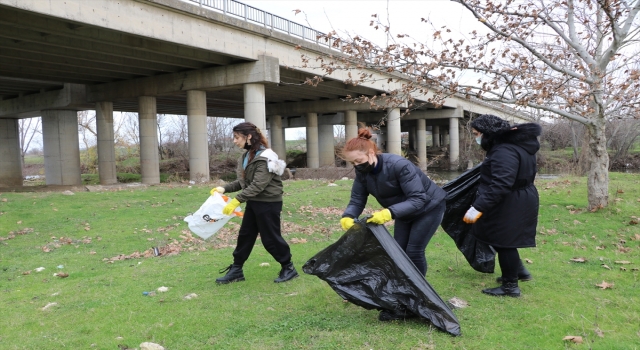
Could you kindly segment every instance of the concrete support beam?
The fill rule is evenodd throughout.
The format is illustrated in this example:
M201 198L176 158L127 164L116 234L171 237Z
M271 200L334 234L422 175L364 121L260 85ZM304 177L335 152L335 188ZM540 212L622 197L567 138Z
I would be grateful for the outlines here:
M282 127L282 117L279 115L274 115L269 118L270 127L271 149L277 154L280 159L286 160L286 144L284 134L284 130Z
M410 126L408 132L408 147L410 151L416 150L416 127L414 126Z
M18 117L23 118L32 117L36 117L41 115L40 111L47 109L83 109L75 107L86 106L86 89L84 85L72 84L63 84L63 88L59 90L49 91L31 95L0 101L0 117Z
M344 111L376 111L369 103L354 103L337 99L335 100L322 100L312 101L290 102L275 104L270 104L267 108L267 114L296 115L302 115L311 110L315 111L315 113L336 113ZM381 98L379 108L384 108L384 102ZM406 108L406 104L398 107Z
M258 83L280 83L278 58L266 56L260 56L260 60L255 62L237 64L233 65L161 75L97 85L89 86L87 92L87 100L92 101L113 100L125 98L134 98L138 96L155 96L188 90L206 90Z
M353 110L344 111L345 137L345 143L350 140L358 136L358 128L357 111ZM351 168L354 166L348 162L346 164L346 168Z
M15 119L0 119L0 187L17 186L23 186L22 169L22 160L18 125L19 121Z
M387 128L385 127L381 127L378 131L376 135L376 144L378 148L381 152L386 152L387 150Z
M459 148L460 150L459 141L459 127L458 118L450 118L449 133L449 152L450 170L458 170L459 154Z
M189 158L190 176L190 181L201 182L209 182L210 176L208 146L207 121L207 110L206 91L191 90L187 92L187 109L188 131Z
M262 130L266 130L265 94L265 88L263 84L243 84L244 102L244 118L246 122L250 122L254 124Z
M98 157L98 169L100 184L105 185L113 184L117 183L116 163L114 139L113 114L113 102L99 102L95 105L96 111L97 147Z
M432 131L432 136L433 146L435 147L439 147L440 145L440 130L439 126L435 125L434 124Z
M317 113L306 113L305 117L307 125L306 128L306 137L307 159L307 168L319 168L319 156L318 133L318 120Z
M416 144L419 167L421 170L426 171L427 169L427 156L426 133L426 121L423 119L418 119L416 127Z
M147 184L160 184L158 145L157 126L156 98L151 96L141 96L138 98L139 104L139 111L138 115L139 119L140 158L142 183Z
M319 167L335 167L335 145L333 125L318 125L319 151Z
M347 141L353 138L357 137L358 133L357 116L357 111L353 110L348 110L344 112L345 134L345 140Z
M81 185L80 161L77 110L43 110L42 114L43 144L46 182L47 185Z
M387 153L390 153L400 155L402 154L401 149L401 134L400 109L398 108L388 109L387 131Z

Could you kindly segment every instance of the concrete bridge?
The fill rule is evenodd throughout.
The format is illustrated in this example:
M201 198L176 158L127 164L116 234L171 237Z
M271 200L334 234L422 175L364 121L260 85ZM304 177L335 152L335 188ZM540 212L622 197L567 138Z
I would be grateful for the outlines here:
M99 174L101 184L116 184L113 111L138 112L142 182L151 184L160 182L156 114L187 115L191 179L209 180L209 168L206 117L242 118L268 130L271 145L281 158L285 157L284 128L305 126L307 134L307 164L311 169L334 164L333 125L344 124L347 138L357 136L357 122L376 123L386 113L390 116L378 139L387 152L401 154L401 131L408 131L422 167L426 168L426 133L430 130L436 147L447 143L451 166L457 166L460 119L476 113L492 113L514 121L521 117L517 113L495 105L453 97L441 108L424 108L400 119L402 107L384 111L372 110L369 105L344 102L346 96L375 96L394 88L393 84L375 83L354 86L342 83L348 76L339 72L315 87L303 84L306 79L323 74L319 69L303 68L302 56L335 55L340 53L317 39L315 30L233 0L0 0L0 186L22 186L22 169L18 131L18 119L41 116L47 185L81 185L77 114L78 110L96 110ZM372 71L384 83L388 77Z

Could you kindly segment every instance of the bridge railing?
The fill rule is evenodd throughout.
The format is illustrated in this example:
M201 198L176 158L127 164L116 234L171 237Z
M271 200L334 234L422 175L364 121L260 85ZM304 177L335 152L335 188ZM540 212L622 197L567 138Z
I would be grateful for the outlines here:
M340 51L340 48L334 47L334 39L326 40L322 38L325 34L314 29L289 20L246 4L233 0L182 0L189 2L196 3L203 7L210 8L221 12L226 15L229 15L243 19L248 22L252 22L283 33L335 50Z

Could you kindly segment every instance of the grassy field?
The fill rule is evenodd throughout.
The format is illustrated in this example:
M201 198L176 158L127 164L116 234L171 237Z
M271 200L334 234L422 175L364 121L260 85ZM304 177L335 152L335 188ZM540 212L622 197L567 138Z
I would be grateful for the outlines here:
M456 297L466 300L471 306L455 310L463 335L455 338L418 320L384 323L377 321L378 312L343 302L327 284L315 277L302 274L301 266L318 251L337 240L342 234L338 221L349 197L351 181L337 181L335 187L321 181L286 181L283 228L301 277L283 284L273 284L280 267L258 242L245 268L246 282L217 286L218 270L229 265L239 223L235 218L213 239L205 242L190 234L182 217L196 210L207 197L210 186L165 185L100 192L62 193L52 192L0 193L0 349L133 349L147 341L161 344L168 349L601 349L640 349L640 224L640 175L611 173L610 207L594 213L586 212L586 178L563 178L536 183L541 195L538 247L520 251L535 279L521 284L522 298L495 298L481 294L480 289L494 286L496 274L481 274L471 269L448 236L440 229L426 250L430 268L426 278L444 300ZM581 344L562 340L567 336L582 336ZM158 247L163 254L154 258L151 247ZM369 210L379 207L371 200ZM163 286L169 291L162 293L156 289ZM64 279L54 273L69 274Z

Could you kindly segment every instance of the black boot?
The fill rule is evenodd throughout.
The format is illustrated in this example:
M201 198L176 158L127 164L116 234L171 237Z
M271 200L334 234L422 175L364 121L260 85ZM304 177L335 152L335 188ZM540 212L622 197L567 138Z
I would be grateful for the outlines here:
M519 297L521 294L518 284L517 280L512 282L508 282L504 281L500 287L486 289L482 290L482 293L495 296L502 296Z
M299 276L292 262L289 263L285 265L283 265L279 274L279 277L274 280L275 283L280 283L288 281Z
M233 282L245 281L245 278L243 274L242 265L238 265L232 264L218 272L222 273L226 272L226 275L222 277L216 279L216 283L221 284L227 284Z
M526 268L520 259L519 263L518 272L518 280L521 281L528 281L532 280L532 277L530 273ZM502 283L502 277L495 278L497 283Z

